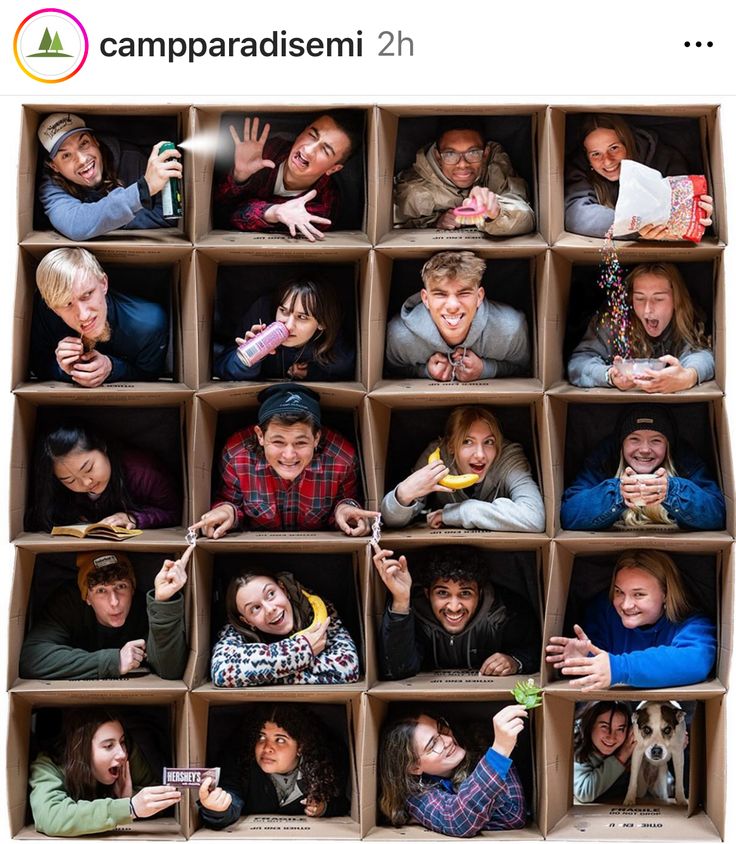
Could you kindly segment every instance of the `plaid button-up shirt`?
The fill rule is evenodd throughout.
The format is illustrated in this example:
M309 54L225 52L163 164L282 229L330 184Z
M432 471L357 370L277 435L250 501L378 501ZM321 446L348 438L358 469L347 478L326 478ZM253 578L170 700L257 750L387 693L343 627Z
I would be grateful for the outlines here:
M268 464L254 432L254 425L231 435L224 446L220 467L222 483L211 509L228 502L235 508L236 524L245 528L281 531L306 530L321 530L335 525L334 512L338 504L346 498L362 502L358 492L358 459L354 447L340 434L325 428L321 428L321 438L310 463L294 481L283 480Z
M267 140L262 158L272 160L277 166L273 168L262 168L243 183L236 183L231 170L218 186L215 195L215 207L221 223L238 230L255 232L286 231L286 227L280 224L272 224L265 220L264 215L269 206L282 203L298 197L275 195L274 191L280 166L286 159L292 147L292 142L277 138ZM302 194L314 189L317 195L306 203L308 213L334 221L338 211L339 193L329 175L323 175ZM329 230L330 226L314 222L315 227L321 230Z
M516 771L510 759L489 748L474 770L462 783L456 793L449 779L424 775L423 782L428 788L420 794L409 797L407 807L411 816L416 822L433 831L456 837L470 837L483 830L502 830L523 828L526 824L526 810L524 793Z

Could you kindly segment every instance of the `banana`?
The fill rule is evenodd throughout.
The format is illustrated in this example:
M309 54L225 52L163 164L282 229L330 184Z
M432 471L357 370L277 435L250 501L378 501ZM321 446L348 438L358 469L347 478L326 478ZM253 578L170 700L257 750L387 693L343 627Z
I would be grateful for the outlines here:
M327 618L327 609L325 603L319 596L310 593L305 590L301 590L308 600L313 610L313 620L309 626L292 634L289 638L293 638L306 632L310 631L318 624L324 622Z
M461 475L448 475L437 482L448 489L463 489L478 482L480 475L473 473L468 473ZM439 461L441 458L439 447L428 456L428 464Z

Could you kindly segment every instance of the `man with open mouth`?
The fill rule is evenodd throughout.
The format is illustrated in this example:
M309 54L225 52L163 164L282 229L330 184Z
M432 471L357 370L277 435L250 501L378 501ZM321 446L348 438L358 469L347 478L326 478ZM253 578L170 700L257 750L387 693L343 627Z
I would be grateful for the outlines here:
M243 231L288 231L291 236L302 235L311 242L323 239L323 232L332 226L338 214L339 192L331 177L342 170L346 162L357 150L361 141L362 127L351 111L332 111L318 116L303 129L293 142L280 138L269 138L271 123L261 126L259 117L244 117L242 139L233 125L228 128L234 143L233 166L218 186L215 197L215 214L222 226Z

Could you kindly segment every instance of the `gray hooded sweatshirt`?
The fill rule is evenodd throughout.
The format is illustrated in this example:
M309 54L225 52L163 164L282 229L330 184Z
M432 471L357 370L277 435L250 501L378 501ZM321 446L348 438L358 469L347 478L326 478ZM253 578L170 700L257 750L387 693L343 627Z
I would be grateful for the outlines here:
M447 526L487 530L505 531L542 532L545 526L544 504L539 488L532 476L529 464L520 445L505 441L502 449L492 464L482 483L462 490L450 490L446 493L432 493L425 499L421 499L406 507L398 502L395 488L385 496L381 504L381 513L387 527L403 527L418 517L428 501L430 508L443 510L442 521ZM429 455L436 449L439 441L435 440L425 449L415 465L414 471L427 464ZM440 456L451 473L459 473L458 467L442 447Z
M524 314L510 306L484 298L474 316L465 340L459 347L471 350L484 361L481 379L500 377L528 376L530 356L527 324ZM442 337L428 309L423 303L420 292L409 297L404 303L399 314L391 319L387 329L386 358L390 371L400 377L429 378L427 362L435 352L451 355L454 350Z

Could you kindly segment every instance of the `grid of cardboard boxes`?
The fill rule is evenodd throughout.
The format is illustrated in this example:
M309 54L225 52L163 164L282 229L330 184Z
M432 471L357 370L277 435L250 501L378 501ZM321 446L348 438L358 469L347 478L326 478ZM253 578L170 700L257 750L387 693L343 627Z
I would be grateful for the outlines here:
M54 708L114 703L158 728L168 765L217 765L216 748L236 746L239 723L257 701L298 701L309 706L343 738L350 751L350 813L341 818L243 817L233 830L240 837L424 839L429 833L415 826L396 832L379 816L376 757L381 724L401 701L431 700L456 716L489 718L509 697L514 680L443 671L392 683L378 678L376 636L385 601L384 586L373 570L367 541L333 533L233 533L217 541L200 539L190 566L185 601L190 658L182 681L165 681L151 675L111 681L34 681L18 678L18 661L24 633L53 586L74 577L75 551L111 545L23 532L24 513L34 493L32 458L38 429L70 415L91 421L104 432L156 452L182 482L181 528L147 531L123 544L136 568L139 588L149 586L162 558L183 552L186 526L208 509L219 451L229 433L255 420L257 384L220 382L211 376L213 324L232 308L245 307L300 265L339 284L347 328L358 349L355 377L349 382L310 384L320 392L325 422L359 444L366 501L373 507L407 471L456 405L473 402L492 408L509 437L523 445L545 499L545 533L503 533L419 527L384 532L383 545L403 553L449 543L471 544L487 562L493 579L523 593L539 614L544 640L566 628L570 610L607 582L615 557L624 548L664 549L697 580L718 628L718 661L712 679L694 686L647 691L622 688L590 695L577 692L540 662L536 680L546 691L542 707L532 713L518 761L531 813L526 829L505 834L505 838L627 840L718 840L723 836L725 805L725 701L732 641L733 595L733 479L724 402L724 250L727 237L718 107L710 106L606 107L667 136L692 138L715 198L714 228L699 245L634 241L619 243L622 264L665 259L678 265L705 316L716 359L716 379L682 393L654 397L671 408L680 429L717 478L727 498L727 530L716 532L572 532L560 530L559 499L592 446L611 429L625 404L649 399L643 392L573 388L565 379L565 360L597 302L594 282L602 241L569 234L563 227L563 160L582 107L537 105L493 107L363 106L365 146L340 175L343 200L341 223L318 244L280 234L243 233L213 229L212 188L220 162L206 143L183 152L185 213L177 229L108 234L86 244L109 274L111 285L156 299L171 310L170 378L153 383L118 383L92 389L29 380L28 353L35 269L47 251L70 242L49 228L35 202L39 163L37 124L58 106L25 106L20 154L19 250L12 377L14 392L10 526L16 549L10 613L8 778L10 826L13 836L34 837L27 797L28 770L38 736ZM209 657L223 614L223 591L232 573L247 562L290 571L333 601L360 648L361 681L346 686L217 689L209 682ZM386 324L405 297L419 289L421 263L438 250L471 249L487 260L486 294L523 310L531 330L531 377L461 383L386 379L383 369ZM392 178L434 134L440 114L476 114L507 151L529 186L537 227L528 235L493 240L474 230L392 229ZM672 699L691 703L688 807L572 805L572 743L575 703L587 698ZM165 137L177 141L227 133L228 122L242 128L242 106L68 106L95 127L147 146ZM171 816L136 822L118 832L176 839L219 836L200 827L192 792ZM297 110L263 105L249 111L270 118L273 129L295 134L318 108Z

